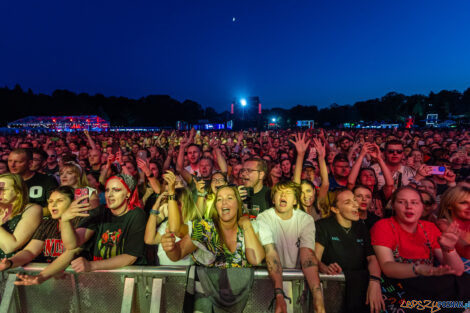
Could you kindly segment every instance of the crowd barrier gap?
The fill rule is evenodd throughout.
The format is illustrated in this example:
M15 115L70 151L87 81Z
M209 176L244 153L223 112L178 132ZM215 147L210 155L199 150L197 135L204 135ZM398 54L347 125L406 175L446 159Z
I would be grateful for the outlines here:
M37 274L49 264L32 263L27 266L13 269L0 274L0 313L54 313L79 313L83 312L112 313L118 312L125 313L152 313L163 312L168 313L181 312L184 298L186 281L186 266L130 266L119 269L76 274L69 266L61 278L53 278L40 285L30 286L15 286L16 273ZM292 303L287 302L289 313L297 312L302 313L313 312L312 301L310 293L306 293L306 284L302 271L294 269L283 269L284 292L292 299ZM250 297L244 312L268 312L268 307L273 296L273 286L266 269L258 267L255 271L255 280ZM340 312L342 300L344 296L344 275L324 275L320 274L322 283L326 312Z

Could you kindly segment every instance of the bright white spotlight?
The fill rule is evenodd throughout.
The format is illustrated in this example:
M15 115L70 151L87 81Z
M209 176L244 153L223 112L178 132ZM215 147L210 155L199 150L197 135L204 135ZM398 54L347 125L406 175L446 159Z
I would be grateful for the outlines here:
M276 118L272 118L272 122L276 122Z
M240 102L242 106L246 106L247 104L247 103L246 99L241 99Z

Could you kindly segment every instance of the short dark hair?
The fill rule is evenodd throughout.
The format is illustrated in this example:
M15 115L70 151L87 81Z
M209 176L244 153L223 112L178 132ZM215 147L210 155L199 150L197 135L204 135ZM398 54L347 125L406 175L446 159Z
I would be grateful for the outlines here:
M33 159L33 155L31 149L27 148L16 148L9 153L12 154L12 153L19 154L25 154L28 161L32 160Z
M257 162L257 169L265 174L265 179L268 175L267 170L267 165L266 161L258 157L250 157L250 158L244 161L245 162L253 161Z
M389 145L401 145L403 148L403 142L401 140L393 139L391 140L390 140L386 142L384 148L386 152L387 150Z
M349 161L347 155L343 153L338 153L340 154L337 154L334 158L332 163L333 165L338 162L347 162L349 165Z

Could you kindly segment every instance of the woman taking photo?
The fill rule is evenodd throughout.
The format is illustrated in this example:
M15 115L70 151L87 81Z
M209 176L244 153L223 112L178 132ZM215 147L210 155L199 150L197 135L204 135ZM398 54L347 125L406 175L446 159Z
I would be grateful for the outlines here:
M106 206L101 206L87 213L88 208L85 203L78 205L76 209L70 209L63 213L60 221L61 235L64 247L68 250L74 250L95 237L95 241L92 250L93 261L89 261L82 257L74 260L71 264L73 269L77 272L86 272L107 269L113 269L135 264L144 264L144 235L146 220L145 213L140 207L136 188L137 183L130 175L119 174L108 179L105 190ZM78 228L74 229L71 220L78 216L87 217L80 222Z
M23 247L30 239L41 222L42 216L42 208L36 204L29 204L28 189L20 175L7 173L0 175L0 259L11 257L16 252Z
M462 275L464 268L463 262L455 250L459 237L459 229L455 223L451 224L442 234L433 223L420 220L423 212L423 203L420 193L412 187L403 187L395 192L391 199L394 216L378 221L371 230L371 241L382 271L391 284L399 285L405 293L404 298L409 299L420 299L439 300L443 299L466 300L470 298L469 282L465 282L454 275Z
M203 219L194 221L192 227L192 233L184 236L177 244L175 240L175 235L168 231L162 238L162 245L168 257L173 261L177 261L189 254L197 252L195 260L198 267L196 268L197 278L195 286L195 297L194 310L202 312L212 312L214 307L222 307L230 312L242 312L250 294L254 271L243 271L239 268L247 268L261 263L265 256L264 252L254 228L248 217L242 217L242 202L236 187L224 186L217 190L214 204L211 211L210 219ZM232 290L229 298L225 297L227 290L221 294L220 284L230 278L236 279L239 286L238 290ZM227 285L221 287L231 288Z

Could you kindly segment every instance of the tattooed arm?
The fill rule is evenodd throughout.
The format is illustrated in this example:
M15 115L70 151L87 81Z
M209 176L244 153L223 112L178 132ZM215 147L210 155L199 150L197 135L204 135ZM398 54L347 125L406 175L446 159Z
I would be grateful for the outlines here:
M313 296L313 300L315 312L324 313L325 311L323 300L323 295L321 290L319 274L318 270L318 266L319 262L313 250L305 247L300 247L300 259L303 273L307 281L310 290Z
M282 269L282 265L274 244L268 244L264 246L265 251L267 267L269 275L273 282L274 288L278 288L283 289ZM284 297L280 294L276 294L276 313L281 312L287 312L287 306Z

